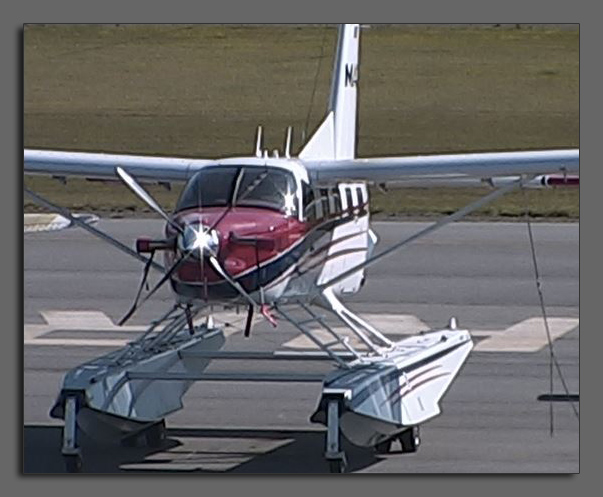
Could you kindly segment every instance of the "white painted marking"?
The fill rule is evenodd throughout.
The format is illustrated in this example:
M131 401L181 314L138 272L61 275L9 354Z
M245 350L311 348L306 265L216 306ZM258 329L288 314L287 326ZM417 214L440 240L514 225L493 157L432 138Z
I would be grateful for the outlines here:
M546 334L542 318L536 317L527 319L504 330L469 330L472 336L486 338L475 345L474 350L482 352L537 352L548 345ZM365 319L390 338L415 334L420 331L430 329L427 325L414 316L410 315L381 314L363 315ZM552 339L556 340L579 325L579 318L548 318ZM283 344L283 347L295 349L315 349L316 345L305 335L301 334ZM362 350L364 346L359 340L348 328L333 328L344 337L349 337L351 345ZM331 342L335 339L327 332L321 329L315 331L314 335L324 342ZM338 346L333 348L340 351L343 346Z
M362 314L361 317L377 329L389 334L400 335L416 334L421 331L429 330L431 328L414 315L404 314L382 314Z
M136 334L145 331L146 326L118 326L102 311L42 311L42 315L48 324L25 324L24 329L24 344L29 345L64 346L93 346L122 347L136 338ZM527 319L504 330L470 330L472 336L486 338L475 345L475 350L481 352L537 352L548 345L546 334L542 318L536 317ZM388 336L399 338L430 329L426 324L413 315L403 314L363 314L362 317ZM132 339L104 337L92 338L56 338L43 336L55 330L86 331L117 332L133 332ZM237 314L230 312L213 315L217 326L222 326L226 337L242 332L246 318L246 313ZM579 318L548 318L552 339L555 340L579 326ZM298 335L282 345L285 349L316 349L314 343L303 334ZM335 331L344 337L348 337L351 345L360 350L366 349L364 345L352 331L344 327L334 327ZM328 343L335 340L331 334L321 329L313 332L319 339ZM253 322L261 323L264 319L256 317ZM201 323L205 318L196 319L196 324ZM344 347L339 345L335 349L340 350ZM230 326L223 325L230 322Z
M101 311L41 311L42 316L47 324L24 324L24 345L70 346L93 346L122 347L136 339L136 335L145 331L148 326L133 325L119 326L114 323L111 318ZM95 338L64 338L44 337L44 335L56 330L75 331L94 331L105 332L109 335L113 332L129 332L133 334L131 339L103 337ZM237 323L242 319L244 323L245 317L232 313L224 313L216 317L216 323L232 322ZM241 331L240 326L224 327L224 335L228 336ZM194 324L204 323L205 318L199 318Z
M41 213L39 214L24 214L24 233L29 233L45 231L55 231L73 227L74 225L70 220L58 214L53 214ZM73 216L80 219L88 224L94 224L99 221L99 217L92 214L79 214L75 213Z
M42 311L41 313L51 329L58 330L89 330L112 331L142 331L146 329L146 326L119 326L113 323L112 319L103 312L99 311Z
M24 232L53 231L67 228L70 224L69 220L57 214L24 214Z
M427 325L415 316L406 314L385 314L361 314L362 318L387 336L412 335L430 329ZM311 349L316 348L315 344L308 338L305 335L301 334L282 345L285 347L297 349ZM349 343L355 348L362 349L366 347L354 333L348 327L333 327L334 331L349 339ZM327 343L334 341L334 337L329 332L319 329L312 333L320 340ZM343 349L343 345L339 345L334 349L339 350Z
M83 339L49 338L37 338L33 339L28 339L24 340L24 345L53 346L88 346L121 347L126 345L132 340L118 339Z
M148 456L143 463L130 463L122 465L121 468L132 470L160 470L168 467L171 469L190 470L226 471L237 467L257 457L276 450L293 442L291 438L276 440L258 438L228 437L196 437L195 444L199 447L192 451L185 446L179 447Z
M548 345L547 337L543 319L540 317L534 317L518 323L503 331L490 333L490 337L477 344L474 350L485 352L503 351L508 352L536 352L542 349ZM558 339L565 334L574 329L579 325L579 319L575 318L547 318L552 340Z
M24 324L24 339L25 343L33 340L42 335L52 330L48 325L44 324Z
M46 334L56 330L91 330L107 332L135 332L139 333L145 330L146 326L117 326L104 312L96 311L42 311L41 314L47 324L24 324L24 344L53 345L100 345L99 339L85 340L78 339L74 341L72 339L46 338L45 339L39 338ZM106 346L118 346L126 343L130 340L109 340Z
M286 348L299 349L317 349L316 345L306 336L301 334L281 345ZM363 350L367 347L356 337L350 329L335 327L334 331L343 337L348 338L350 345L357 349ZM330 343L335 341L335 337L325 330L312 330L313 336L323 343ZM343 345L332 346L332 350L342 350L344 349Z

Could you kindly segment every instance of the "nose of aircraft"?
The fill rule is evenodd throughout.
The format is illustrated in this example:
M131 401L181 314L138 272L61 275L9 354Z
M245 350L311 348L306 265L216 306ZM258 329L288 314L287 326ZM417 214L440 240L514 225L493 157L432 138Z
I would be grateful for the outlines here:
M305 232L305 225L294 218L283 213L267 209L234 207L229 209L213 208L184 212L178 216L177 221L183 230L177 236L177 250L167 255L173 259L186 258L173 276L182 283L205 286L209 283L208 292L211 293L212 285L222 283L229 278L243 278L242 284L253 287L257 286L262 278L268 278L272 273L276 274L282 269L279 254L283 253L301 238ZM267 264L273 264L266 270L259 270Z
M207 226L200 222L186 223L182 232L178 237L178 247L183 254L190 255L199 258L212 255L217 256L220 244L219 235L216 229L211 226Z

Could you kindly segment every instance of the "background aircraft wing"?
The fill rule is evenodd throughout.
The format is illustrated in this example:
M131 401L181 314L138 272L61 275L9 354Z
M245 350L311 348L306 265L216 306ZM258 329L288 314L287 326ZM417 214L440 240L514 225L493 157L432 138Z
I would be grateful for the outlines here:
M379 183L409 179L434 180L456 180L464 178L490 178L500 176L535 175L558 173L568 173L577 174L579 170L579 149L574 149L562 150L455 154L399 157L365 158L331 161L320 160L304 162L312 178L317 181L364 180Z
M39 174L55 176L79 176L94 179L117 179L115 168L119 166L125 169L140 181L166 181L186 181L198 170L208 165L215 164L213 160L208 160L115 154L71 152L24 149L24 173L29 174Z

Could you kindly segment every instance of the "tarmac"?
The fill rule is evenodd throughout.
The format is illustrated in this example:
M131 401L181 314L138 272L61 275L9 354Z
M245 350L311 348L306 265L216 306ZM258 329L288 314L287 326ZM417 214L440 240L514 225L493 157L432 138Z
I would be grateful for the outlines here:
M575 473L579 471L579 421L574 412L578 404L537 400L549 391L549 352L534 276L526 225L521 223L455 223L411 245L369 269L364 289L348 301L349 306L391 337L400 338L423 329L444 326L452 315L473 334L476 346L442 403L442 414L422 427L422 443L418 453L381 455L345 444L352 473ZM79 229L24 235L24 473L55 473L64 471L61 453L62 424L48 415L67 370L124 344L172 305L169 289L159 291L123 329L114 325L130 307L140 280L141 264ZM184 399L185 408L167 418L167 440L160 448L100 446L83 440L84 473L141 472L324 473L329 469L323 458L325 428L308 422L319 398L320 384L211 383L195 384ZM579 394L579 225L575 223L536 223L533 228L545 302L556 357L571 394ZM241 335L245 316L233 313L217 316L226 326L227 350L294 350L308 346L304 338L288 326L271 327L258 321L249 340ZM149 219L101 220L97 226L131 246L137 236L161 236L163 222ZM380 238L379 251L427 225L422 222L376 222L373 226ZM278 363L272 370L326 374L326 364ZM213 366L214 371L256 371L267 366L239 362ZM564 393L559 377L555 374L553 392Z

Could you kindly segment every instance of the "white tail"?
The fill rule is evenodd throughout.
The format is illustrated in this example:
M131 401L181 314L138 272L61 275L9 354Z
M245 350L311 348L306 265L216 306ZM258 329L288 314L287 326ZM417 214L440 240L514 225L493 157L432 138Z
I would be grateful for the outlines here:
M356 150L357 92L357 87L359 71L359 48L360 24L345 24L340 26L331 87L331 91L327 116L305 146L299 155L300 159L313 160L320 159L331 160L354 159Z

